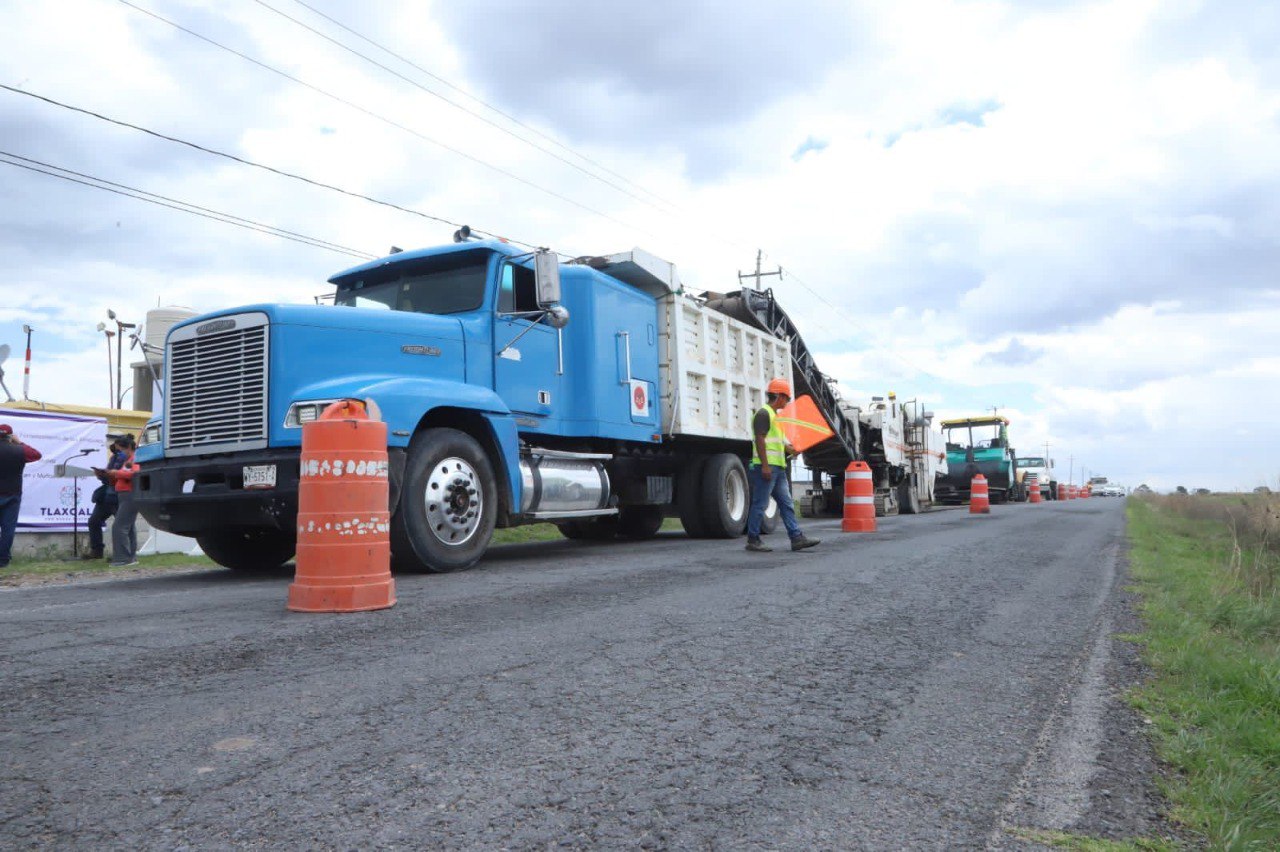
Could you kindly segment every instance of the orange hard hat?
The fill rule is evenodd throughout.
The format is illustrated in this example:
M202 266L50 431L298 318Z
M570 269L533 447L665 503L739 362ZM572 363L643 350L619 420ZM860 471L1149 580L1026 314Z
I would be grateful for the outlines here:
M771 380L767 387L767 393L772 394L785 394L788 398L792 398L792 391L790 383L784 379L778 378Z

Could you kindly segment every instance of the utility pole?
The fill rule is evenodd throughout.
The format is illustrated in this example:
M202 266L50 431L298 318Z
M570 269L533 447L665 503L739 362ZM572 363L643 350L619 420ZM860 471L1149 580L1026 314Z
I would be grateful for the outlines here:
M760 281L763 277L776 276L780 278L782 271L780 267L773 271L766 272L762 271L762 250L757 250L756 268L754 273L744 273L740 271L738 274L740 281L750 278L755 278L754 289L760 290Z
M1074 483L1074 455L1069 456L1069 472L1068 483Z

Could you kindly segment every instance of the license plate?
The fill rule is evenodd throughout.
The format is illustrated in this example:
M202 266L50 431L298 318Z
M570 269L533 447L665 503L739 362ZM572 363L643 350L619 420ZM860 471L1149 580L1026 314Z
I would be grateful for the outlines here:
M243 467L243 488L248 489L267 489L274 488L276 484L276 465L248 465Z

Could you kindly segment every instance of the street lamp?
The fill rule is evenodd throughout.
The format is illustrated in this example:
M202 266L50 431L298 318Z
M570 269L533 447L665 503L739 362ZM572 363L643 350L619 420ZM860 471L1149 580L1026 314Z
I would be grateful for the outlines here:
M31 337L33 329L30 325L24 324L23 329L26 335L26 344L23 387L23 400L29 400L29 389L31 358Z
M105 334L108 362L109 396L109 403L108 408L114 407L115 394L113 381L112 368L111 340L115 336L115 332L108 329L105 323L99 322L96 330Z
M114 396L116 403L114 407L118 409L123 408L122 362L124 329L136 329L136 324L120 321L113 309L108 309L108 318L116 322L117 330L116 382L115 384L116 392Z

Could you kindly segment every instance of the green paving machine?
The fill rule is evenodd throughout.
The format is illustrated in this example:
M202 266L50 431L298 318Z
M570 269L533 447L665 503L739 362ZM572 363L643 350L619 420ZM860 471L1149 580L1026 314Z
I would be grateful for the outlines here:
M947 472L941 475L935 488L935 499L945 503L957 504L969 499L971 481L976 474L981 473L987 481L991 503L1002 503L1021 499L1020 486L1016 477L1016 452L1010 445L1008 434L1009 419L998 414L941 421L941 427L945 443Z

